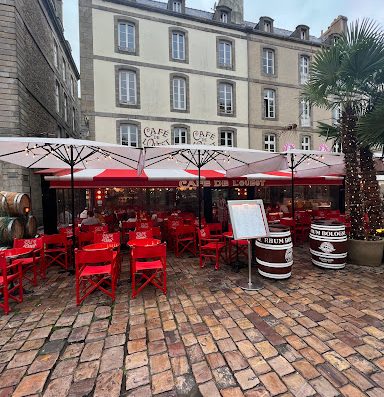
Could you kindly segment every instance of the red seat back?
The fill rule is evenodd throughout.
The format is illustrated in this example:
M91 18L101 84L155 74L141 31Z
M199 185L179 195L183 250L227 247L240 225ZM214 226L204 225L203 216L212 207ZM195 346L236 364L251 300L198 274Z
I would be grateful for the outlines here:
M52 246L63 247L67 247L67 238L65 235L61 234L55 234L53 235L44 235L43 237L43 241L46 246Z
M92 232L79 232L78 237L77 235L79 247L80 248L84 245L93 243L94 241L94 233Z
M25 248L38 249L42 249L44 245L42 236L38 238L28 239L14 239L13 247L16 248Z
M163 262L163 266L165 267L166 261L166 245L165 243L153 246L148 246L142 247L138 246L134 246L132 250L132 257L134 260L145 259L159 259Z
M119 243L120 245L121 239L119 231L114 233L95 233L94 236L94 242L97 243Z
M153 238L153 234L152 229L148 229L150 230L137 231L129 232L129 240L140 239L146 239Z
M77 265L81 267L83 265L89 265L103 263L111 263L113 262L114 254L112 250L89 251L76 250L75 256L76 264Z
M220 223L208 223L207 225L211 234L222 234L222 224Z
M150 220L141 220L137 222L136 223L136 230L138 230L149 229L153 227L153 222Z
M108 231L108 226L106 225L82 225L81 230L84 232L103 233L105 232L106 234Z

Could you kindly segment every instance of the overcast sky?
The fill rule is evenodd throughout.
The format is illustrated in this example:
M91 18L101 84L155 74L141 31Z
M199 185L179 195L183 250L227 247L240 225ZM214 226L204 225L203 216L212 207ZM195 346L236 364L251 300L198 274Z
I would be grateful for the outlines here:
M274 19L274 23L276 27L292 30L299 24L309 25L311 34L317 36L321 35L321 30L326 30L332 20L339 15L346 15L350 21L367 17L373 18L382 25L384 25L384 0L299 0L270 0L266 1L256 0L244 0L245 6L245 20L257 22L260 16L268 16ZM79 67L79 47L78 24L78 0L63 0L64 6L64 19L65 35L71 44L75 61ZM213 8L215 0L186 0L187 7L201 9L209 11Z

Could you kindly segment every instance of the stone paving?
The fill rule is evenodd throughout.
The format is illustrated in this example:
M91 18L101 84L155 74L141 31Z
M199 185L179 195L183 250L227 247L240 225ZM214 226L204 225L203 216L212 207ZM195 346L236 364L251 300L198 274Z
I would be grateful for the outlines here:
M350 266L340 271L326 271L312 266L306 249L296 249L293 277L284 281L263 281L264 288L258 292L247 293L237 287L235 283L247 276L245 268L238 275L225 266L216 272L211 268L199 269L197 258L176 259L171 255L168 259L168 293L166 297L149 286L136 300L130 300L127 279L123 277L115 303L100 293L94 293L78 308L75 303L74 278L52 267L47 281L25 297L25 303L11 306L13 310L9 316L0 315L0 397L41 396L49 397L74 396L116 397L121 396L185 396L224 397L311 396L384 397L384 306L383 269L362 268Z

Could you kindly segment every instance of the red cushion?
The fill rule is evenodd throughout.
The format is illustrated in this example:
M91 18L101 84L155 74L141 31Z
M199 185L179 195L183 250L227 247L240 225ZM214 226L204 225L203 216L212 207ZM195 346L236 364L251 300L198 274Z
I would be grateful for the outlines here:
M111 266L109 263L108 265L94 266L85 266L83 270L81 271L80 276L81 277L85 277L93 275L98 275L111 273Z

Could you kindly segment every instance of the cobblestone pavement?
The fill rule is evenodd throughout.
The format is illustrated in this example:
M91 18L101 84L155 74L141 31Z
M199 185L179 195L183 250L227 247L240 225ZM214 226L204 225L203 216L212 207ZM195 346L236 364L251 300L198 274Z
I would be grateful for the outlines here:
M265 287L258 292L247 293L236 287L236 282L247 277L245 268L237 275L227 266L216 272L211 268L199 269L197 258L177 259L168 257L168 293L166 297L149 286L136 300L130 300L127 279L123 278L114 304L100 293L94 293L78 308L75 303L74 277L52 268L48 280L26 296L23 304L13 305L10 316L0 315L0 396L94 396L99 397L136 396L202 396L206 397L269 396L361 396L384 397L384 327L383 270L350 266L341 271L325 271L312 266L306 250L297 249L293 277L284 281L263 281Z

